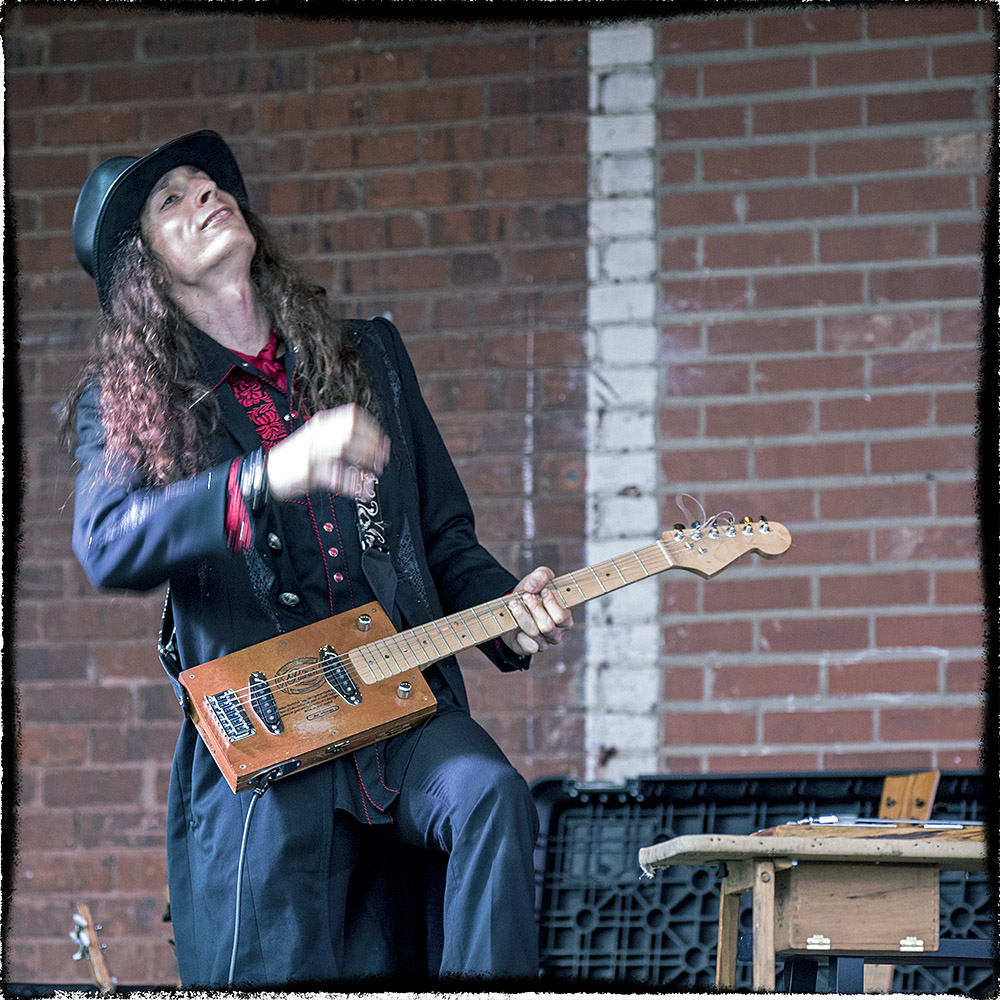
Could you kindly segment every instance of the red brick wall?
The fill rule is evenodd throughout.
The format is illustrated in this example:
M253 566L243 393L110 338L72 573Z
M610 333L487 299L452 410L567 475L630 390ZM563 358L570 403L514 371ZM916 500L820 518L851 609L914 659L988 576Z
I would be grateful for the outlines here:
M793 526L793 547L780 561L734 571L706 584L671 580L664 588L665 634L662 770L832 770L978 767L983 624L974 501L981 243L989 126L994 119L995 11L971 4L765 11L664 21L658 27L660 201L663 362L661 429L664 524L677 519L672 497L684 491L698 496L708 510L765 515Z
M543 560L563 569L579 565L583 527L582 462L581 371L586 298L587 36L582 28L328 21L25 6L7 12L6 34L10 179L16 216L25 462L25 492L14 662L22 728L18 862L6 975L15 981L64 982L86 978L66 937L73 900L88 901L104 925L110 969L124 983L170 983L177 977L163 915L166 879L163 840L168 769L179 717L153 648L163 595L98 595L70 553L71 467L56 445L51 410L78 367L92 330L97 295L71 254L70 223L76 194L89 169L108 156L141 152L186 131L211 126L233 142L254 201L346 316L391 313L403 332L430 403L471 494L485 542L516 571ZM562 671L553 657L529 678L501 676L469 655L468 683L481 717L528 776L573 770L581 748L550 737L544 714L563 698Z
M20 708L19 844L5 971L11 981L62 982L85 979L65 936L73 901L89 902L104 925L111 969L123 983L171 983L176 975L164 912L163 830L167 775L178 715L152 649L162 595L97 595L69 551L72 471L55 442L52 408L80 363L91 333L96 294L72 257L69 222L81 179L104 157L144 150L191 129L211 126L233 141L255 201L347 315L391 313L403 331L429 400L471 493L484 540L515 570L543 561L562 571L581 565L585 535L588 32L572 25L343 22L24 5L7 12L5 27L9 180L17 230L24 495L12 673ZM678 519L668 499L683 490L716 507L763 512L794 527L796 546L781 562L701 582L664 582L663 770L975 767L980 621L972 493L978 238L992 50L984 9L936 8L764 12L658 23L661 360L661 495L664 525ZM470 656L465 669L476 711L525 774L584 774L586 701L580 666L585 638L579 629L562 653L540 658L528 676L502 676Z

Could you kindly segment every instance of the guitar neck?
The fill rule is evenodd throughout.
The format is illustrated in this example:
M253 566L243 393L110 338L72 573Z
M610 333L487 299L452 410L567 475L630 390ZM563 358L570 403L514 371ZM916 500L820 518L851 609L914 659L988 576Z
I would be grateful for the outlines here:
M492 640L517 628L507 604L511 597L507 596L481 604L466 610L358 647L348 655L363 682L372 683L414 668L421 669L448 656ZM669 569L674 565L663 540L650 545L556 578L549 585L563 607L573 607Z

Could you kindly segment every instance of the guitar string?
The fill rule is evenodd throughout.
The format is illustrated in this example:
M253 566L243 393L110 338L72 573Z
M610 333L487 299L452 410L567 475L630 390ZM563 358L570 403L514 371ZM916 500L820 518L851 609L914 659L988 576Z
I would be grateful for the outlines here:
M508 595L477 606L490 614L500 630L493 635L483 624L475 607L354 647L337 657L354 668L363 684L371 684L395 676L415 667L421 669L441 659L513 630L514 626L502 629L500 618L511 615L506 603L517 595ZM703 533L717 527L721 514L715 514L700 525L701 538L693 539L685 534L681 540L674 536L569 573L552 581L554 593L564 607L571 607L562 592L578 591L583 602L609 592L598 576L599 569L609 578L613 570L621 579L611 591L667 570L675 564L670 556L691 552L694 547L692 541L712 543L731 541L733 536L720 535L716 538L705 538ZM293 674L296 685L327 675L323 663L318 663L297 671ZM429 637L434 655L414 650L412 644L402 645L408 636L417 639ZM602 592L589 594L582 587L580 573L591 573ZM242 706L249 701L252 684L231 690ZM666 564L649 570L639 554L666 559ZM355 656L372 660L363 665L374 677L366 681L355 660ZM470 612L483 632L483 639L477 639L466 617ZM626 578L630 560L637 564L641 574L630 579ZM468 641L456 631L455 624L460 624L472 639ZM447 652L441 653L434 640L435 635L442 640ZM445 633L445 628L453 634L456 645L453 649ZM727 519L727 527L735 527L737 523L731 517ZM410 664L405 658L408 654L419 662ZM381 662L375 658L375 652L382 653ZM401 667L397 654L405 659ZM265 682L270 686L272 679Z
M405 661L402 667L392 650L383 654L382 663L373 660L364 664L374 677L373 681L360 680L369 684L395 676L413 667L426 666L450 654L459 652L511 629L502 629L494 636L482 624L474 607L448 617L410 629L402 633L394 633L382 639L360 645L338 655L342 662L345 658L361 676L361 672L353 659L355 653L364 658L373 652L372 647L394 645ZM589 572L595 577L604 594L608 592L597 576L596 570L612 567L624 582L615 585L615 589L663 571L673 565L668 555L688 551L693 547L689 540L681 546L675 538L668 544L661 539L651 545L570 573L553 581L561 586L554 592L564 606L570 606L560 591L577 589L585 602L601 594L588 595L583 589L578 578L581 572ZM401 639L409 634L419 639L418 632L430 637L435 654L427 659L426 654L413 652L412 647L401 646ZM469 633L473 631L463 617L472 612L484 634L482 639L472 638L471 643L455 631L456 620L466 627ZM648 571L639 553L643 552L648 556L658 548L667 559L668 565ZM300 683L325 674L326 670L321 664L295 672L295 682ZM480 606L491 613L499 628L500 624L495 608L506 607L507 598L500 598ZM626 560L634 559L642 574L628 581L622 572ZM232 691L242 704L244 696L248 699L252 684ZM451 648L441 626L447 627L456 638L457 648ZM436 633L445 643L448 652L442 654L432 639ZM405 658L407 653L419 661L415 664L406 663ZM714 523L717 514L705 524Z
M375 680L390 678L414 666L418 667L425 666L451 653L455 653L477 643L496 637L483 625L477 610L473 608L447 619L440 620L440 625L447 626L456 638L458 645L452 649L440 627L434 623L428 623L407 631L418 640L421 632L426 646L426 637L430 637L434 655L428 658L426 652L413 650L412 646L404 646L401 640L407 633L395 633L381 640L355 647L343 655L361 676L361 671L353 660L354 653L359 655ZM572 585L564 588L568 591L576 587L584 601L600 595L588 595L580 585L578 578L579 572L591 572L603 594L607 592L595 569L612 566L624 582L613 589L652 574L646 568L637 550L559 578L560 582L569 581ZM470 626L463 616L472 614L483 633L483 639L476 639L471 627L467 630L474 636L471 643L455 631L454 620L459 619L462 625ZM642 575L631 581L625 579L621 566L622 562L633 557L642 571ZM371 656L373 645L395 646L396 652L383 653L381 664ZM326 672L321 663L315 668L296 672L296 680L300 682L320 673ZM503 598L482 606L491 614L500 629L498 635L508 630L502 628L493 607L503 603ZM645 549L648 553L654 548L660 548L670 563L669 550L662 539ZM442 654L433 640L435 632L445 641L447 652ZM235 696L249 695L252 685L247 685L244 689L234 690ZM566 599L557 591L560 601L567 607ZM706 524L713 524L719 515L714 515ZM683 549L689 549L693 546L688 540ZM404 665L400 666L397 654L403 658ZM418 662L414 663L407 662L408 655ZM661 572L662 568L656 568L653 573ZM364 683L374 683L361 677ZM673 548L674 552L684 550Z
M395 676L415 666L426 666L440 659L512 630L514 626L503 628L501 619L509 615L506 603L514 594L481 605L496 620L498 631L493 635L483 624L473 608L462 612L363 644L338 655L342 663L345 659L357 670L357 665L351 661L357 654L364 662L364 667L376 678L369 683ZM632 552L585 569L592 571L607 566L613 566L625 585L652 575L645 567L637 552ZM409 635L418 639L430 637L433 655L412 652L412 646L402 647L400 638ZM321 662L296 671L294 677L296 684L305 683L326 673ZM577 590L586 601L589 597L575 578L581 570L553 580L565 586L566 591ZM628 567L623 565L623 560L635 559L642 572L632 580L626 579L622 569L628 572ZM465 618L470 612L475 616L483 634L478 640ZM249 684L242 688L232 689L234 694L242 703L253 686ZM456 630L456 623L465 626L465 633L473 637L471 642ZM565 608L570 606L560 591L565 588L561 586L555 593ZM405 661L407 653L423 663L411 664ZM435 636L442 641L446 649L443 654L434 641ZM400 667L399 657L404 659L404 664ZM655 543L650 549L656 548L660 543ZM455 638L449 640L447 632Z

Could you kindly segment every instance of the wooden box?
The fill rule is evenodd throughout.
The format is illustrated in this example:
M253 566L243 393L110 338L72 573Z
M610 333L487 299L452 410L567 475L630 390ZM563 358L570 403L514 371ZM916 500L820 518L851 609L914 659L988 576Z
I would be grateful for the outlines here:
M805 865L775 872L775 950L803 953L915 952L932 951L938 948L939 926L939 868L918 864L864 865L832 862Z

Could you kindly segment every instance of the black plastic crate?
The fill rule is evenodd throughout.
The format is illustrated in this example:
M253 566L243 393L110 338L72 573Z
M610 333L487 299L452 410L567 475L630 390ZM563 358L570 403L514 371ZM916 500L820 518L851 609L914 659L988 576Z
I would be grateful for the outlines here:
M565 778L541 778L531 786L542 826L535 861L543 975L548 979L625 983L688 991L714 988L719 896L719 873L706 867L678 866L658 870L652 879L642 877L638 864L639 848L679 836L704 833L747 834L759 829L818 815L877 816L884 775L819 774L748 776L654 776L638 778L621 785L592 785ZM941 877L941 936L992 939L996 925L994 904L984 873L944 872ZM893 990L986 996L995 986L992 970L980 968L907 966L896 968ZM934 819L984 822L983 777L976 772L942 773L933 812ZM740 916L741 931L749 934L753 922L748 896ZM739 964L737 987L751 987L749 964Z

